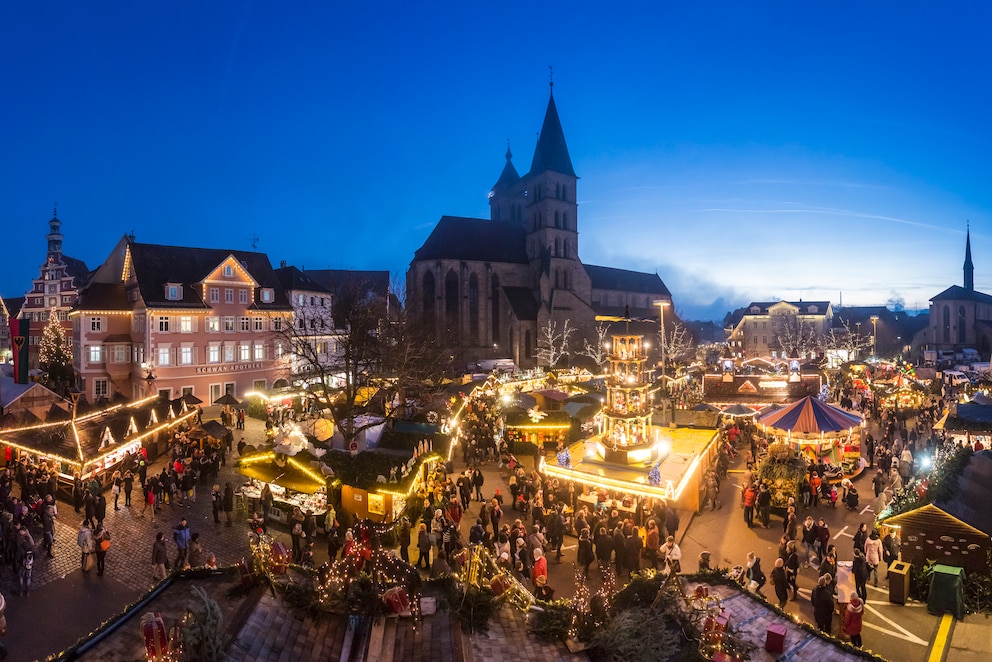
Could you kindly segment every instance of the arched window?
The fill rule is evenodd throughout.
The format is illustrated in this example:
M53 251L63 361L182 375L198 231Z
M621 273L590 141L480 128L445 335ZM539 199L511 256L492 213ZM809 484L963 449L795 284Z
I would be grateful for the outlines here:
M561 191L560 184L556 183L555 188L555 195L556 199L560 199L561 197Z
M470 276L469 283L469 321L471 342L475 345L479 345L479 284L477 275L474 273Z
M457 338L460 330L459 281L456 273L453 269L448 271L445 280L445 319L444 323L447 337L451 339Z
M562 212L562 229L568 230L569 229L568 222L568 213L566 212Z
M532 355L532 342L530 330L526 330L524 337L524 356L528 361L533 358Z
M943 342L948 343L950 342L950 309L949 305L945 305L943 309L942 321L943 331Z
M957 343L966 343L966 312L964 306L959 306L958 310L957 331Z
M560 220L560 214L558 210L556 210L554 214L554 224L555 228L559 228L561 227Z
M424 273L422 284L422 308L423 320L426 327L432 331L435 329L436 319L435 309L436 301L436 287L434 275L430 270Z
M493 342L498 344L500 341L500 319L499 315L500 287L498 275L492 275L491 292L491 324L492 338Z
M561 254L561 242L560 238L556 238L555 243L554 256L557 257Z
M556 289L557 289L561 287L560 280L560 270L555 269L554 274L554 285Z

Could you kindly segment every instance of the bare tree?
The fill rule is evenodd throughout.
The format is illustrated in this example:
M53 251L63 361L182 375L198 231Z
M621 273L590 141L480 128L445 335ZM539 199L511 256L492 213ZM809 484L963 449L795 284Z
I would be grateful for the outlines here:
M546 326L541 328L536 353L536 357L547 365L548 369L554 369L561 360L569 354L569 339L576 329L570 325L570 320L566 319L560 329L555 321L549 320Z
M871 347L871 335L861 335L858 331L853 332L847 319L839 318L843 328L832 327L824 339L823 346L825 351L833 351L846 354L847 361L857 359L863 349Z
M584 338L584 347L577 354L587 357L593 361L598 369L602 371L608 360L610 353L606 346L606 342L609 332L609 325L601 323L595 327L595 342L591 344L588 338Z
M785 355L790 355L794 352L803 358L818 354L822 347L823 339L817 331L814 325L807 320L795 314L776 315L773 324L773 337L774 341Z
M669 325L670 329L663 336L659 329L659 339L663 343L666 360L676 365L692 359L695 354L696 342L686 326L677 321Z

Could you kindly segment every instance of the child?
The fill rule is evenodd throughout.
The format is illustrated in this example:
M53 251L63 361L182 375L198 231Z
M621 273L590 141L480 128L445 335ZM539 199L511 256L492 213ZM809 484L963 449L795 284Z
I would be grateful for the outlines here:
M831 507L836 509L836 504L838 500L838 493L835 486L831 486L830 491L830 497Z

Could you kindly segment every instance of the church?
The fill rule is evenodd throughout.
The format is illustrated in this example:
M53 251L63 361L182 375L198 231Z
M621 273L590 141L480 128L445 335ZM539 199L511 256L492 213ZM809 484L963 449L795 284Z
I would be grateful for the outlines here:
M941 351L959 351L965 348L976 349L982 357L989 357L992 352L992 296L975 290L972 254L969 229L966 236L965 256L963 268L963 286L953 285L930 299L929 325L917 343L925 349Z
M596 325L628 317L644 322L652 320L657 333L659 310L671 304L671 294L660 277L656 274L583 264L580 258L577 182L555 101L552 89L529 171L521 177L512 161L512 153L507 149L504 168L489 194L490 219L443 216L414 256L407 273L407 309L410 320L432 331L453 349L455 364L510 357L521 369L538 365L537 349L545 344L549 324L560 331L566 321L576 330L569 343L572 363L581 363L576 354L586 339L597 343ZM674 311L669 311L666 327L675 321Z

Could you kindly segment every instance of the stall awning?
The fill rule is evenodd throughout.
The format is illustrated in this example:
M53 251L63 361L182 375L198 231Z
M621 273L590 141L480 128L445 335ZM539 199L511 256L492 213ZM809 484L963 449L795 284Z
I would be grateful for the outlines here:
M297 470L288 464L284 467L280 467L272 463L264 462L259 462L240 466L237 470L241 475L261 481L278 485L294 491L312 494L324 486L324 482L318 482L311 477Z

